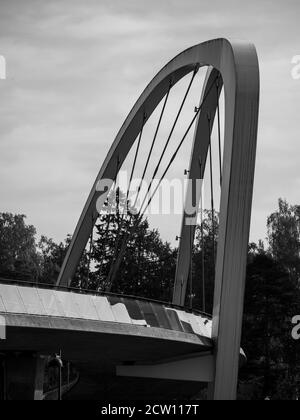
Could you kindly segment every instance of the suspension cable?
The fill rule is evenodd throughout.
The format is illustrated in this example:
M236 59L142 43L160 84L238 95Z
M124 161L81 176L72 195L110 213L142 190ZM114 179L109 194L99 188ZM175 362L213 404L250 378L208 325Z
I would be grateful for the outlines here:
M200 221L200 225L201 233L200 231L201 239L201 249L202 269L202 309L204 313L206 310L206 294L205 273L205 265L204 244L204 232L203 221L204 223L203 213L204 209L203 208L203 189L201 185L200 206L200 217L201 217ZM202 164L200 160L199 159L200 171L200 177L204 178L204 174L202 174Z
M117 195L117 189L118 191L117 185L118 175L120 167L120 160L119 155L117 158L116 173L114 180L114 186L112 192L113 195L116 191L116 195ZM106 235L105 235L107 238L108 231L109 229L112 212L112 207L110 207L108 217L108 222L106 228ZM118 203L117 196L116 197L116 203L118 207ZM109 203L109 197L108 195L107 206Z
M190 308L192 311L193 307L193 249L194 239L192 233L192 223L190 226Z
M203 304L203 312L206 312L206 289L205 270L205 250L204 231L204 227L203 225L204 221L203 214L204 212L202 200L201 198L201 238L202 258L202 284Z
M117 221L119 224L120 212L120 189L117 185L117 181L118 173L117 173L115 181L115 188L114 190L116 194L116 209L117 217ZM118 166L117 167L118 169Z
M137 158L138 156L144 128L146 119L146 115L144 112L143 117L142 125L138 140L135 154L131 172L129 184L126 196L126 208L128 211L128 199L130 191L132 181L136 165Z
M194 71L183 99L170 132L168 137L161 155L153 173L152 178L148 187L148 189L145 195L140 208L141 209L145 203L145 202L150 191L152 186L152 184L158 172L159 168L164 156L171 139L182 111L188 95L192 86L193 82L198 71L198 67L196 67Z
M108 218L106 226L105 233L103 240L104 248L104 253L106 249L106 242L108 238L108 234L111 221L112 211L112 205L109 209L109 213L107 214ZM119 155L118 155L116 163L116 173L114 179L114 184L112 192L113 196L117 189L118 173L119 173L120 165L120 159ZM101 272L103 267L103 260L100 266L99 271L100 272ZM97 288L99 288L100 279L100 275L99 277L98 284L97 283ZM109 195L107 201L107 207L109 203Z
M212 227L212 242L213 262L213 269L215 269L215 232L214 223L215 219L214 204L214 199L213 178L213 172L212 151L212 147L211 134L212 130L211 123L211 119L210 115L208 115L209 133L209 146L210 166L210 177L211 197L211 207Z
M194 80L196 75L198 71L198 66L194 71L186 92L183 99L177 114L170 133L168 137L162 153L160 157L159 161L154 172L146 194L142 202L141 209L145 202L147 198L149 192L151 188L152 183L159 169L160 165L165 153L174 131L189 93ZM120 258L122 258L122 253L124 253L124 243L126 243L132 232L136 225L137 226L141 219L139 210L138 216L134 225L130 230L124 237L122 243L120 253ZM158 132L163 116L169 95L172 85L170 82L169 90L167 94L162 112L159 120L159 124L156 130L154 138L154 143L152 141L151 154L157 137ZM115 271L112 266L108 277L110 283L114 282L112 276ZM112 265L114 264L118 248L119 242L119 236L118 238L115 250L115 254L113 260ZM145 175L149 163L150 157L150 153L144 171ZM129 227L132 219L132 214L130 214ZM142 181L144 176L143 174Z
M204 104L214 85L217 79L215 78L203 99L199 107L196 111L194 116L185 133L175 152L169 162L164 172L159 181L159 182L147 203L146 207L142 210L143 203L139 212L135 224L131 228L129 232L125 235L124 242L128 241L127 240L133 232L136 227L141 220L147 209L151 203L161 183L163 178L164 178L173 162L182 146L190 130L198 116ZM145 198L148 196L146 194ZM214 205L211 206L214 208ZM213 205L213 199L212 202ZM122 259L122 254L121 257Z
M87 281L87 285L86 289L88 286L90 277L90 273L91 257L92 252L93 248L93 234L94 230L93 228L94 224L94 220L92 215L92 229L90 237L90 245L88 259L88 265L87 270L88 268Z
M221 142L221 134L220 117L220 113L219 98L220 94L219 87L219 78L217 81L217 112L218 130L218 136L219 154L219 164L220 182L220 187L222 184L222 161Z
M142 212L143 215L151 203L154 196L160 185L162 181L169 169L177 155L181 148L187 136L197 117L199 113L198 109L183 137L176 150L172 156L167 166L158 183L154 190L154 191L149 200L145 208Z
M126 210L128 210L128 200L131 186L134 173L136 165L137 158L139 153L140 146L143 134L145 124L146 120L146 115L144 112L141 130L139 136L132 167L131 172L129 184L126 196L126 200L125 207L126 205ZM112 261L110 270L108 276L108 282L111 283L111 277L114 272L114 268L113 266L115 262L117 255L121 237L121 233L124 221L125 212L123 212L121 220L119 224L118 225L118 230L117 237L115 243L115 247ZM130 224L132 216L131 211L130 213L130 217L129 224ZM124 239L125 241L125 236L121 244L121 248L122 250Z
M194 116L177 148L158 183L145 208L143 210L143 206L146 200L151 187L151 185L158 170L158 167L156 168L155 173L143 201L134 223L130 228L128 232L124 236L118 258L118 264L114 267L112 262L111 268L108 279L109 279L110 287L111 288L116 273L123 258L126 247L127 242L129 238L133 233L136 228L141 221L145 212L151 203L152 200L162 181L169 169L177 155L183 144L189 132L200 112L218 77L216 77L207 91L199 107L196 111ZM196 74L198 70L195 69L191 82L193 81ZM177 121L181 112L181 109L177 119ZM133 215L131 213L130 222ZM188 91L189 91L191 84L190 83ZM168 141L170 140L171 136L169 136ZM187 94L186 95L183 104L184 104ZM173 127L175 128L176 123ZM172 132L173 135L174 128Z
M143 210L143 207L145 200L143 202L139 212L139 215L143 216L153 199L155 194L157 191L163 179L164 178L173 162L182 146L190 130L198 116L208 96L214 85L217 78L215 78L203 99L199 107L200 108L197 108L194 116L185 133L176 150L169 162L166 168L152 194L145 208ZM145 197L145 199L146 199L150 190L151 184L149 185L148 191Z
M137 158L139 153L140 146L143 135L144 128L146 120L146 115L144 112L143 119L141 130L139 136L136 150L132 167L129 184L128 189L126 195L126 201L125 206L126 204L126 209L128 212L128 204L129 204L128 200L132 182L135 169L136 165ZM123 212L121 223L119 227L119 233L120 231L120 226L122 227L124 220L124 214ZM131 219L131 211L130 213L130 221ZM119 238L119 234L117 244L118 245Z
M141 189L142 183L145 177L148 167L153 150L158 134L165 111L169 96L172 86L172 81L170 81L169 86L168 92L167 92L163 106L160 115L158 122L152 142L148 155L146 162L141 179L141 181L138 188L137 193L133 207L133 209L136 205L139 195Z

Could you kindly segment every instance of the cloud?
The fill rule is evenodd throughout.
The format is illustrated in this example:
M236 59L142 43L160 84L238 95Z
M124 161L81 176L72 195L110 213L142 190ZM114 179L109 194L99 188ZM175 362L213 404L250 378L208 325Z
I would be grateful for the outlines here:
M100 0L80 1L2 0L0 8L0 53L7 58L8 79L0 82L0 178L1 210L27 213L31 222L38 226L39 231L60 240L73 230L91 185L117 132L135 101L148 83L164 64L183 49L205 40L221 36L251 40L257 45L261 66L261 109L252 234L253 240L264 235L265 218L273 209L279 196L286 196L292 202L299 201L298 157L300 153L298 121L300 98L300 83L291 79L291 57L300 53L300 39L298 20L300 6L298 1L290 0L284 4L267 0L240 3L236 0L207 2L196 0L164 0L147 2L142 0ZM188 160L187 153L183 153L174 168L182 174ZM173 240L176 227L167 228L164 221L164 237ZM177 106L174 102L170 109L174 116ZM196 101L196 97L188 105L189 111ZM166 135L168 128L167 124L161 132Z

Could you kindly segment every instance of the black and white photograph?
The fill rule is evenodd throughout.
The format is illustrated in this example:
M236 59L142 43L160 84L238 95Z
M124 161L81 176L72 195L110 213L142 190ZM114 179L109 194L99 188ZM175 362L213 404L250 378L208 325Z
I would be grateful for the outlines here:
M0 401L78 401L84 416L105 417L119 415L129 418L151 415L201 416L204 401L293 401L300 400L300 5L299 0L212 0L0 0Z

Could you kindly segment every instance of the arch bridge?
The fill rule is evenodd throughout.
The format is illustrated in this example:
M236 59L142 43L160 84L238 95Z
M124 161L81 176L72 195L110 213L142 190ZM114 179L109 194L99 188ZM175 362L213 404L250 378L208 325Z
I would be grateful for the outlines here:
M21 397L39 399L46 398L43 389L45 361L50 354L61 351L66 359L78 365L80 380L69 395L75 397L147 398L196 396L204 384L209 384L209 398L230 400L236 398L239 362L245 357L240 348L247 253L251 212L256 150L259 100L259 67L255 47L250 43L215 39L192 47L175 57L151 81L133 107L112 144L93 186L76 228L56 285L51 286L5 281L0 284L0 313L6 324L5 339L0 340L0 351L3 359L2 394L11 399ZM172 303L110 293L117 280L128 242L145 214L176 158L182 151L193 131L193 137L189 167L186 172L190 181L186 193L186 205L183 211ZM146 195L139 184L133 204L139 210L120 217L127 230L121 237L116 237L115 252L107 278L105 290L72 289L72 281L100 214L106 209L109 194L116 188L118 175L130 153L134 153L125 204L129 203L130 188L140 160L144 161L141 182L149 171L168 104L172 101L172 91L183 78L189 78L188 85L153 172ZM198 217L203 215L203 197L196 181L204 178L209 168L213 242L214 286L213 312L211 316L185 306L191 274L191 257ZM201 68L207 69L199 104L193 112L179 143L173 141L183 111ZM213 178L213 133L216 128L218 136L218 154L220 199L218 239L214 231L215 209ZM147 124L157 109L159 116L147 155L140 152ZM224 96L224 132L222 136L220 97ZM186 211L191 200L196 210L191 214ZM162 163L173 145L172 154L167 164ZM193 282L202 282L200 274Z

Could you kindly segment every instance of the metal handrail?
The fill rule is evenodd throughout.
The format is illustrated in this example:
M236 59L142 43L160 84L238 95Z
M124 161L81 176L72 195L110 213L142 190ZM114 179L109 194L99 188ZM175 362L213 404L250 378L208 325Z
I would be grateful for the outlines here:
M9 279L0 277L0 284L16 285L46 289L71 292L75 293L79 293L88 295L105 296L115 297L142 301L162 305L166 305L171 308L180 310L184 310L185 312L194 313L205 317L211 320L212 316L211 315L199 310L184 306L177 305L172 303L173 302L162 301L154 299L150 299L143 297L136 296L117 293L97 291L89 289L81 289L68 286L58 286L55 284L35 282L30 282L14 279Z

